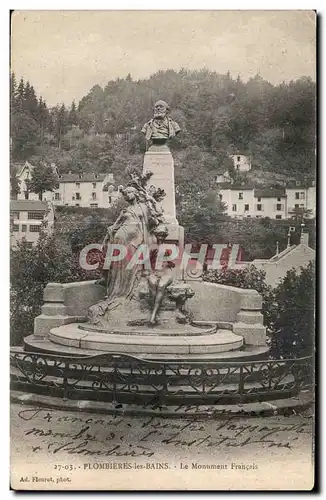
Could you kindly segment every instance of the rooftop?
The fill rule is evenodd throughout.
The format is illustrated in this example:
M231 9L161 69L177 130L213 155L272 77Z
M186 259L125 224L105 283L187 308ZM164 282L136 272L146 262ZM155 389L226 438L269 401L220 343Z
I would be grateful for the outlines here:
M286 187L289 189L294 189L301 188L305 189L313 186L316 184L312 181L304 180L303 181L295 180L291 180L286 183Z
M102 182L106 177L106 176L110 174L105 173L101 173L97 174L93 173L83 173L79 174L73 173L70 173L66 174L62 174L59 178L59 182Z
M228 185L228 188L232 190L242 191L247 190L253 190L255 186L254 185L253 183L249 181L245 182L238 182L231 185Z
M47 202L43 201L35 200L37 201L29 200L11 200L10 203L10 210L13 211L40 211L44 212L48 210L48 206Z
M280 189L274 188L267 188L263 189L255 189L254 196L254 197L259 198L277 198L281 197L285 198L286 196L285 189L283 188L278 188Z

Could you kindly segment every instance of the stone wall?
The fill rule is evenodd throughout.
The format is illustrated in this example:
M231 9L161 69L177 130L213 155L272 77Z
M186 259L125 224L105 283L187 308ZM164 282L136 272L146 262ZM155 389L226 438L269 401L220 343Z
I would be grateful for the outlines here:
M216 323L231 323L234 333L242 336L245 344L256 345L266 345L266 335L261 312L262 298L255 290L242 289L223 285L199 281L192 281L191 285L196 295L187 302L187 309L192 312L196 321ZM86 321L87 311L89 307L105 297L105 288L99 285L94 281L86 281L66 284L54 283L49 283L44 290L44 302L41 315L35 318L34 327L34 336L47 337L51 329L69 323Z

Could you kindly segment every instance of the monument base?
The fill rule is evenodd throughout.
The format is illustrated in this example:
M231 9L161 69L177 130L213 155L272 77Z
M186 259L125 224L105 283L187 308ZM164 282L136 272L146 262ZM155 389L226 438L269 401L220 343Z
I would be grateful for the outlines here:
M216 328L211 328L215 333L206 333L200 334L200 328L192 327L194 331L194 335L180 335L180 332L172 332L172 336L156 334L154 328L150 334L139 331L139 333L133 332L96 333L90 330L80 329L78 323L72 323L61 327L53 328L50 332L49 339L56 344L79 348L109 352L116 352L128 354L174 354L178 355L187 354L210 354L224 352L239 349L243 344L243 338L229 330L216 330Z

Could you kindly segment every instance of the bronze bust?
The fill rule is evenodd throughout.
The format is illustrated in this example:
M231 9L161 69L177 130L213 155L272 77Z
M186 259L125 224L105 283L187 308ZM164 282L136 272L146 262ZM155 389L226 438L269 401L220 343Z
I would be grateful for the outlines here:
M180 128L178 124L169 117L169 105L164 101L160 100L155 103L154 108L154 114L153 118L144 125L142 129L142 133L144 134L147 141L151 141L155 144L165 144L167 140L175 136L180 132Z

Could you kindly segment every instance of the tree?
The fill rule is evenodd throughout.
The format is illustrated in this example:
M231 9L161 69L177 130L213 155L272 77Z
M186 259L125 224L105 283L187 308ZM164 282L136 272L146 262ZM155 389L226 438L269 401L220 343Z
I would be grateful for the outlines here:
M296 223L302 222L305 219L310 218L312 214L312 210L304 208L305 207L294 207L288 212L292 219L294 219Z
M304 357L313 353L314 345L314 336L315 322L314 318L315 302L314 290L315 286L315 269L312 262L306 268L302 268L298 271L290 270L278 286L274 290L265 283L265 272L257 269L253 266L238 270L225 268L225 269L205 271L203 279L207 281L242 288L253 289L260 293L263 299L262 308L270 349L270 356L275 359Z
M37 244L30 249L24 240L18 242L16 247L11 248L10 289L10 315L11 345L18 345L22 343L24 337L33 333L34 318L41 313L41 307L43 303L43 291L48 282L55 282L66 283L100 278L101 270L86 271L79 264L79 251L90 243L101 243L109 225L113 223L121 209L121 202L109 209L88 210L83 208L79 213L73 212L74 207L58 207L57 219L53 234L49 235L42 228Z
M39 133L37 125L34 119L22 111L19 111L12 113L11 118L10 128L12 145L11 149L12 157L15 160L23 161L28 159L35 151L37 146Z
M33 333L34 318L41 313L41 307L43 303L43 291L48 282L60 282L64 283L92 279L94 273L86 273L79 265L78 254L73 254L69 246L61 239L41 231L36 246L29 248L25 240L18 242L16 247L11 249L10 289L10 317L11 345L18 345L22 342L24 337Z
M10 76L10 104L11 112L13 112L14 111L16 107L17 95L17 83L15 73L11 73Z
M35 193L39 195L39 199L42 200L43 193L46 191L52 191L60 186L59 184L57 176L51 167L47 165L41 163L34 168L32 173L31 178L28 183L28 190Z
M17 171L15 167L11 166L10 173L10 195L11 199L17 199L18 193L19 195L21 191L20 189L20 185L17 176Z
M68 125L73 126L78 124L77 115L77 111L75 101L73 101L69 112L68 119Z
M23 108L24 99L25 93L25 85L24 80L25 79L21 78L17 88L17 106L21 111Z
M303 357L312 354L314 349L315 315L315 268L312 262L308 266L297 271L293 269L288 272L282 281L274 291L274 302L278 305L271 310L269 325L270 327L271 353L274 357L292 358L293 357Z
M42 96L41 95L38 102L37 117L37 122L39 126L40 132L40 139L42 146L44 142L44 140L45 130L49 128L50 120L50 116L46 103L42 98Z

